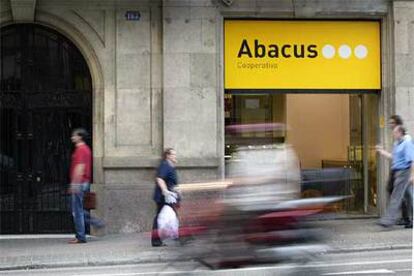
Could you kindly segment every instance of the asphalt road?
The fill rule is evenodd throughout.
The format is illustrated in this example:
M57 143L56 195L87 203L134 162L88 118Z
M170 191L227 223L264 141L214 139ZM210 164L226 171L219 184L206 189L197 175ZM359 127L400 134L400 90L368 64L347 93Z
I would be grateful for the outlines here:
M13 275L53 276L57 275L61 276L121 276L162 275L327 275L407 275L412 275L412 250L388 250L386 251L375 251L351 253L332 254L326 255L316 261L306 264L287 264L256 266L238 269L218 270L211 270L199 262L195 261L190 262L158 263L112 266L88 267L53 269L20 270L12 271L1 271L0 275Z

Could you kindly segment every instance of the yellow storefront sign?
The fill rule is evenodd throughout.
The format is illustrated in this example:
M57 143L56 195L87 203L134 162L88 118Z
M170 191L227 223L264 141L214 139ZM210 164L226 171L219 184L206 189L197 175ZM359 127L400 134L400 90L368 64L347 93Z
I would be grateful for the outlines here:
M225 59L225 89L339 89L376 90L381 89L380 30L380 23L376 21L301 21L247 20L226 20L224 23Z

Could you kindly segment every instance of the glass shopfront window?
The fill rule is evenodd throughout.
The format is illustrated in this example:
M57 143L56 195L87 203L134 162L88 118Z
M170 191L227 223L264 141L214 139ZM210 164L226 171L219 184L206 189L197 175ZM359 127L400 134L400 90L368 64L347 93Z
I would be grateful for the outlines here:
M226 132L226 143L225 154L227 158L230 158L232 153L238 146L261 145L265 144L284 143L286 134L284 127L286 120L286 112L285 107L286 95L276 94L225 94L225 122L226 126L233 125L256 124L268 124L279 123L281 127L262 131L255 131L239 133Z
M309 197L331 195L347 195L352 196L342 204L337 206L339 211L376 213L377 197L376 179L377 169L375 146L377 138L378 112L378 97L374 94L303 94L291 93L278 94L269 92L245 94L235 92L225 93L225 121L226 125L225 158L229 160L238 147L286 143L292 145L298 157L302 174L302 196ZM231 131L230 125L242 127L247 125L260 125L259 129L253 128L247 131Z

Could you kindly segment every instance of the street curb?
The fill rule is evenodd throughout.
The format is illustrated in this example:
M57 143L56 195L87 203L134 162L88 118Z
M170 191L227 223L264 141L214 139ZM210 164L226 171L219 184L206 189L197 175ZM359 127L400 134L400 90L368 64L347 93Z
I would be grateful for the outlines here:
M107 266L126 265L147 264L151 263L168 262L176 262L178 258L172 258L170 259L166 258L162 259L158 258L156 259L150 259L152 260L146 259L136 259L116 261L88 261L82 262L64 263L58 264L60 263L50 264L37 264L23 265L4 267L0 267L0 271L26 270L45 269L67 268L78 267L92 267ZM180 259L180 261L184 261L193 260L190 258L188 259Z
M178 259L181 261L190 261L195 259L188 257L183 259L183 256L175 257L162 256L158 255L155 259L154 256L150 256L142 258L133 258L128 260L110 261L90 261L86 260L82 262L45 264L35 264L21 265L0 267L0 271L24 270L47 269L65 268L78 267L108 266L123 265L133 265L145 263L173 262L174 262ZM366 247L354 248L342 248L336 249L332 248L327 250L324 254L331 254L352 253L363 252L378 251L393 250L412 249L412 245L391 245L389 246Z
M374 251L393 250L411 249L413 248L411 244L409 245L396 245L384 246L370 247L350 248L337 248L339 249L332 248L326 252L328 253L326 254L333 254L348 253L367 252Z

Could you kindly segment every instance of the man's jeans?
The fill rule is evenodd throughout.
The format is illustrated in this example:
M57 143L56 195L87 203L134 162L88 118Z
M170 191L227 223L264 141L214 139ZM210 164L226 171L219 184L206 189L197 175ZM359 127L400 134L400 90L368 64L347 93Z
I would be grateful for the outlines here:
M97 227L101 227L105 224L98 219L91 216L89 212L83 209L83 201L85 192L88 192L90 188L90 183L83 183L81 184L71 184L72 193L71 195L71 199L72 213L74 221L75 226L76 238L81 241L86 241L85 224L89 224Z

